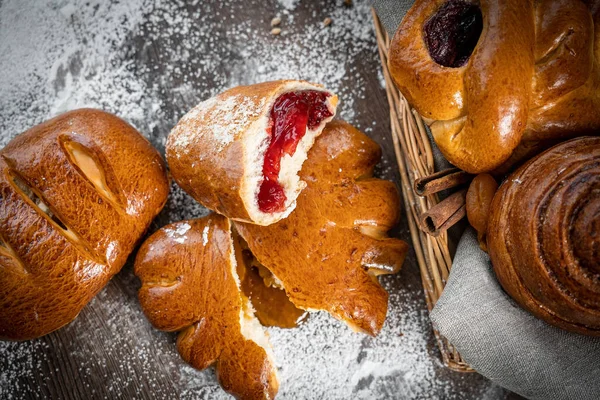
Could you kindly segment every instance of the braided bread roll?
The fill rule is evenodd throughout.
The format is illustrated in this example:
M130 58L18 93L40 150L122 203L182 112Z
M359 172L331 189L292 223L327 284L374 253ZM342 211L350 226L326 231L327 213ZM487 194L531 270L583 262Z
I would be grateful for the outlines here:
M501 186L493 200L487 234L487 244L493 267L502 286L522 307L549 323L564 329L588 335L600 335L600 137L581 137L560 144L532 159L512 174Z
M584 135L596 135L600 128L600 91L600 37L598 1L566 0L417 0L405 17L391 43L389 57L390 72L401 92L420 114L435 121L431 126L432 134L440 150L451 163L470 173L490 172L502 166L504 170L518 162L526 159L561 140Z

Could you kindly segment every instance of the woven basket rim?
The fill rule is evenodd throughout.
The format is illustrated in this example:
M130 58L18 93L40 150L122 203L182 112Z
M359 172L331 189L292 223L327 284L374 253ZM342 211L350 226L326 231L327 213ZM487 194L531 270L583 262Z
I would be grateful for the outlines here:
M412 108L393 83L387 64L387 56L391 40L373 8L372 10L382 70L385 79L387 96L390 109L390 121L394 148L401 178L402 194L413 245L419 267L428 309L432 310L443 291L452 265L452 256L450 252L447 231L435 237L426 234L419 229L417 220L421 214L440 202L439 198L436 194L423 197L417 196L413 189L413 182L417 179L426 177L436 172L431 144L425 128L425 122L417 112ZM434 328L435 335L444 365L453 370L460 372L473 372L472 368L466 363L453 345Z

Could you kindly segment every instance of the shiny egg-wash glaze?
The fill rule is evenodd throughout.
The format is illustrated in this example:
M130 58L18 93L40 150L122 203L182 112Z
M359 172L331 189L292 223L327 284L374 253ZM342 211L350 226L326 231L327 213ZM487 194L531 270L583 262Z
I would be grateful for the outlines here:
M194 367L201 370L215 364L218 379L224 389L238 398L246 400L275 398L279 386L275 367L267 337L259 323L254 319L248 300L242 292L237 271L243 260L236 256L231 221L217 214L211 214L201 219L178 222L162 228L151 236L140 248L135 265L135 271L143 283L138 296L144 312L154 327L166 331L178 331L177 348L183 359Z
M407 244L400 240L386 237L386 232L398 222L400 208L399 195L394 183L370 177L381 153L378 145L351 125L342 121L334 121L328 124L312 148L300 174L307 186L298 198L297 208L286 219L267 227L237 222L236 227L259 262L267 268L282 284L291 301L299 308L312 311L324 310L358 330L375 336L384 324L388 302L388 294L377 282L376 275L394 273L400 269L408 248Z
M502 184L493 199L487 231L487 243L490 256L496 274L504 289L523 307L538 317L561 328L587 335L600 335L600 137L582 137L565 142L550 149L531 160L516 171Z
M66 113L33 128L14 138L0 153L0 236L3 242L0 251L0 338L15 340L32 339L49 333L72 321L80 311L122 267L136 244L166 202L169 188L164 162L151 144L132 127L115 116L96 110L84 109Z
M483 21L481 35L467 63L454 68L441 65L432 58L431 50L425 38L429 20L450 9L443 0L418 0L405 17L391 44L389 58L390 71L399 88L411 104L425 117L434 120L431 127L435 141L448 160L458 167L474 174L498 169L502 171L558 141L585 134L595 135L600 127L600 75L599 15L597 1L565 0L484 0L473 2L453 0L449 3L476 5L480 8ZM451 27L435 34L453 35ZM460 45L458 41L447 40L447 46ZM462 49L449 49L450 54Z

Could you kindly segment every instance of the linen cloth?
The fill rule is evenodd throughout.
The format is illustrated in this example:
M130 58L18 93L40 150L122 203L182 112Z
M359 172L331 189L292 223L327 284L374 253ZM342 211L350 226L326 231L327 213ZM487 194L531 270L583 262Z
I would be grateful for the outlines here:
M487 254L480 250L474 229L468 228L461 237L447 284L443 293L430 315L434 327L456 347L467 362L478 372L500 385L527 398L544 400L581 399L600 400L600 338L589 337L560 330L540 320L521 308L504 292L496 278ZM375 0L373 4L378 15L389 34L393 35L413 0Z

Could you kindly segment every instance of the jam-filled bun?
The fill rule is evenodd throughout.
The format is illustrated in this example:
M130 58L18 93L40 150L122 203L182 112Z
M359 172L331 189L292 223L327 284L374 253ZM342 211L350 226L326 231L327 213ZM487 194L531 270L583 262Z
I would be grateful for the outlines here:
M390 72L396 84L408 101L420 114L432 120L431 130L436 143L446 158L454 165L472 174L499 170L506 171L513 165L527 159L562 140L583 135L596 135L600 126L600 28L597 1L567 0L484 0L476 1L454 0L417 0L404 18L390 45L389 58Z
M288 216L296 206L296 199L306 184L297 177L309 150L327 122L335 116L338 97L321 86L302 81L283 80L233 88L198 105L183 117L169 135L166 152L172 176L181 187L206 207L234 220L261 225L270 225Z

